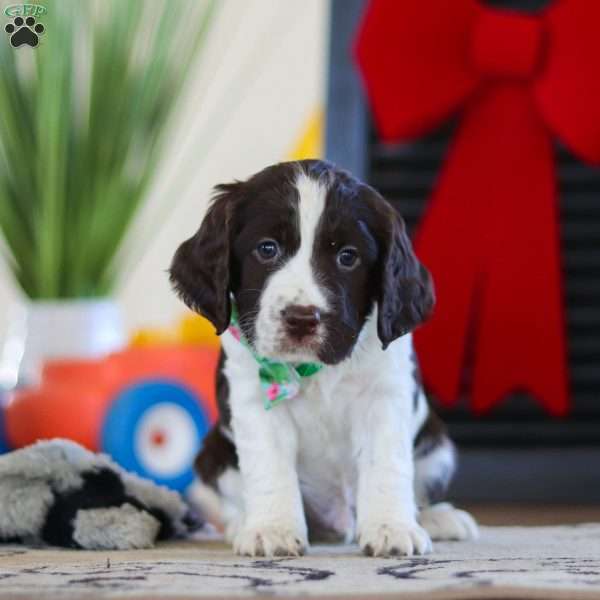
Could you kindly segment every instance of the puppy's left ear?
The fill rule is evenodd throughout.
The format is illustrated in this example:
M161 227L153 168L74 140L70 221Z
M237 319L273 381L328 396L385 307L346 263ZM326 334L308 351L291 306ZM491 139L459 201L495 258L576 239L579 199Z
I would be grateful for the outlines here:
M230 279L230 249L233 207L241 185L236 183L217 186L217 193L212 202L198 232L179 246L172 261L170 269L170 280L175 290L188 307L202 315L212 322L220 336L229 326L231 315L231 307L229 283Z
M406 232L404 221L393 207L380 197L379 201L385 203L385 208L380 204L380 218L385 219L382 229L383 255L378 303L378 335L385 350L391 342L411 331L418 325L425 321L432 312L435 301L433 286L429 272L418 260L413 251L411 243Z

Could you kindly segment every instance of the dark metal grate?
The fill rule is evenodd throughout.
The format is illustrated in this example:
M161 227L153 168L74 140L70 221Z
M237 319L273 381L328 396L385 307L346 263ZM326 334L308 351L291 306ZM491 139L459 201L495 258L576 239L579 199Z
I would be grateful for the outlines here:
M568 331L569 357L573 403L572 418L600 417L600 170L585 166L562 147L557 147L556 152L560 200L561 230ZM391 201L399 204L410 232L414 231L422 215L438 174L454 128L449 126L428 137L410 144L393 146L380 144L371 125L367 153L367 180ZM491 416L500 419L513 417L517 414L523 417L543 418L543 414L533 401L520 394L510 399ZM461 409L445 414L446 418L461 418L467 409L464 403Z

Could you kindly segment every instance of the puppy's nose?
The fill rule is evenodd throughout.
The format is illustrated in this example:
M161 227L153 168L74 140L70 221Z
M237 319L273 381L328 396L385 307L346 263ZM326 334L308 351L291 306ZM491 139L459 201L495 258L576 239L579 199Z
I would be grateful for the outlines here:
M292 337L300 338L314 334L319 323L321 317L319 309L315 306L290 305L282 310L281 314L288 332Z

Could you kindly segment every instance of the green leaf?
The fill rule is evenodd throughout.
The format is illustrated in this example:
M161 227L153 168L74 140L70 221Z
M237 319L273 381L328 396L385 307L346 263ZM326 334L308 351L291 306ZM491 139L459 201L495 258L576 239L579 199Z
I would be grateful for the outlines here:
M13 48L7 43L0 43L0 231L6 243L5 259L24 292L32 298L90 297L110 293L118 276L124 239L144 201L162 155L166 135L191 64L200 54L217 9L217 0L89 0L46 0L47 14L39 19L46 29L37 48ZM185 24L185 40L179 33Z

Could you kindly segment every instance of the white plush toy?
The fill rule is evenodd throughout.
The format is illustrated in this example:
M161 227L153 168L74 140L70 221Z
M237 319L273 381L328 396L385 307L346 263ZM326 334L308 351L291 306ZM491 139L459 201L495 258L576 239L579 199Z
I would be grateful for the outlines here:
M43 544L86 549L126 549L152 547L156 540L185 536L198 523L189 517L189 508L178 494L123 470L105 455L95 454L68 440L56 439L42 442L0 456L0 542L10 543Z

